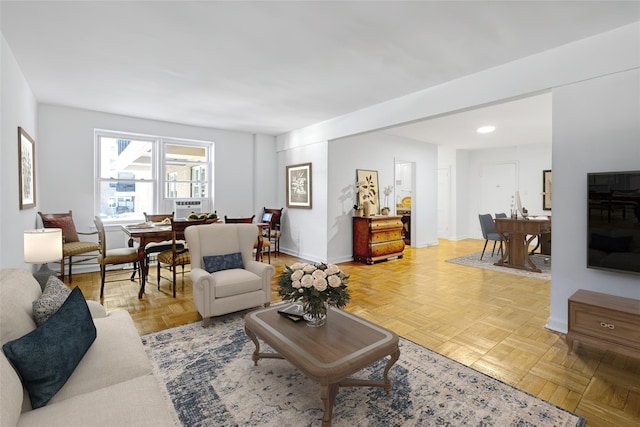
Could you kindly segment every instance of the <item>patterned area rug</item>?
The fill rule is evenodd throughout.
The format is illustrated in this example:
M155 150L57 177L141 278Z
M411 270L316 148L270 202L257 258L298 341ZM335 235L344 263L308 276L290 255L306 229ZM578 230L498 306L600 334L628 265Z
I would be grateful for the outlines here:
M261 359L256 367L251 358L255 347L243 331L243 312L215 318L206 330L200 322L145 335L141 338L153 365L155 374L166 386L166 396L173 406L178 424L185 426L320 426L323 413L319 385L308 379L284 359ZM402 338L400 342L401 357L389 372L393 390L387 396L382 388L356 387L339 389L334 408L333 426L583 426L584 419ZM360 373L363 377L381 378L386 359L370 366ZM261 351L270 349L261 343Z
M530 255L530 257L534 263L541 271L541 273L494 265L500 258L497 252L491 257L491 251L487 250L484 255L482 261L480 260L481 252L475 253L452 259L446 260L446 262L475 267L508 273L549 280L551 279L551 256L538 254Z

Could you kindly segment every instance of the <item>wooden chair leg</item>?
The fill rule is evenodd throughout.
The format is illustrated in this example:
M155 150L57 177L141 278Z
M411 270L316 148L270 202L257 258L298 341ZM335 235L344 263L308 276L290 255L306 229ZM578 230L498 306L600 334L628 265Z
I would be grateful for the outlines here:
M134 281L136 273L138 269L137 267L137 263L134 262L134 265L131 277L130 276L130 281Z
M159 261L157 261L157 289L160 290L160 286L161 272L161 266Z
M173 290L172 290L174 299L176 296L176 273L177 265L174 265L172 269L173 278L173 282L172 284Z
M100 296L101 300L103 298L105 281L106 270L106 266L105 265L101 265L101 283Z
M68 275L69 283L72 283L72 256L69 256L69 271ZM64 277L63 280L64 282Z

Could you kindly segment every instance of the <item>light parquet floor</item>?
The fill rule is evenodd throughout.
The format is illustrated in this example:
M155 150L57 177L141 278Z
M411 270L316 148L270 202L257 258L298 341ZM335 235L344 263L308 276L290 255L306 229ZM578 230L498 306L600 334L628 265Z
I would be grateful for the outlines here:
M484 241L470 239L461 241L441 240L438 246L417 249L406 248L404 258L380 263L370 266L352 262L341 264L341 268L351 276L350 287L352 299L347 310L392 330L408 339L586 418L588 426L640 426L640 360L578 344L574 353L568 354L563 335L544 328L549 314L550 281L446 263L445 260L478 251ZM169 282L163 280L160 291L155 284L147 284L145 298L137 299L138 285L126 280L106 284L103 303L107 310L126 309L131 313L140 335L200 320L191 297L191 283L186 272L184 282L179 277L177 297L172 299ZM80 287L87 299L99 300L100 273L74 274L74 284ZM276 268L273 284L272 301L279 301L275 280L286 264L290 265L299 259L281 253L279 257L272 256L272 263Z

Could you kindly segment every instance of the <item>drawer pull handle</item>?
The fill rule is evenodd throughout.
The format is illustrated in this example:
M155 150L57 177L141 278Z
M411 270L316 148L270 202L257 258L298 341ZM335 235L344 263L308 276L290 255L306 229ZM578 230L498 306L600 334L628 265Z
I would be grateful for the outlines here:
M600 325L601 327L611 329L615 329L615 325L613 324L607 323L605 322L601 322Z

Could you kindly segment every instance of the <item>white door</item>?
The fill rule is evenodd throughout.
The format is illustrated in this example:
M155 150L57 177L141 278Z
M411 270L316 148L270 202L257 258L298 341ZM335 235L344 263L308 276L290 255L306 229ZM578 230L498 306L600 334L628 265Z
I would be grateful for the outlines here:
M517 186L517 164L513 162L506 163L487 163L482 166L481 183L481 193L478 207L479 209L478 214L484 214L489 213L493 216L497 213L503 212L509 215L511 207L515 205L515 194Z

